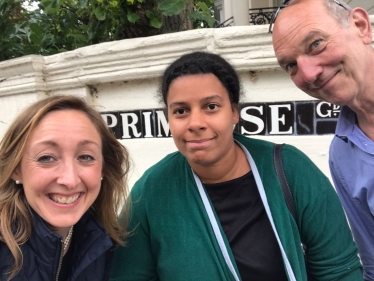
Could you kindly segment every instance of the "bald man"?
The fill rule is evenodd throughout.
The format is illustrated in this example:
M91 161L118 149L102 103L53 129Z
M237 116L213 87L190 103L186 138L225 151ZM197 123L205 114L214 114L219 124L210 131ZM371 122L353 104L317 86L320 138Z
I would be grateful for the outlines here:
M273 25L273 45L279 64L290 76L296 86L312 97L341 106L340 113L335 135L330 147L329 163L332 176L338 194L347 215L359 252L364 269L364 280L374 280L374 51L371 45L372 39L372 28L367 12L361 8L351 8L341 1L335 0L296 0L286 2L285 6L279 13Z

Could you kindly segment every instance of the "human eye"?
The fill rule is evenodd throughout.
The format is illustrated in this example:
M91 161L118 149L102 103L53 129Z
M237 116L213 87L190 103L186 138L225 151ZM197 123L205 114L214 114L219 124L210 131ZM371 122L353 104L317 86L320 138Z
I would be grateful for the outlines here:
M320 45L321 41L320 40L316 40L311 44L311 48L316 48Z
M218 109L219 105L217 104L208 104L206 108L209 110L214 110Z
M175 109L173 112L173 114L178 115L182 115L187 113L186 109L182 108L177 108L179 109Z
M296 63L289 63L285 65L284 69L285 69L287 73L291 75L295 70L297 65Z
M309 49L311 51L313 51L317 49L320 49L322 42L323 41L319 39L314 41L310 44Z
M94 157L90 155L86 154L82 154L84 155L81 155L77 158L80 160L86 162L93 161L94 159Z
M54 161L55 160L52 156L48 155L42 155L44 156L40 156L37 160L38 162L43 163L49 163Z

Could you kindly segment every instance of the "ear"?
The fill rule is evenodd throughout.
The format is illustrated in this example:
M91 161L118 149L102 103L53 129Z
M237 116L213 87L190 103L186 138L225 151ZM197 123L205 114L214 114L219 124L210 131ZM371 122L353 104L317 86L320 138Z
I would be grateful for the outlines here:
M233 116L233 124L237 124L239 121L239 113L238 109L239 110L237 105L236 104L232 104Z
M11 178L15 181L17 180L21 182L22 182L22 178L21 174L19 170L19 168L17 168L12 174Z
M372 40L372 29L371 24L368 13L367 13L365 9L358 7L359 8L354 8L350 13L351 23L353 23L358 32L360 37L364 43L364 44L369 45L371 44Z

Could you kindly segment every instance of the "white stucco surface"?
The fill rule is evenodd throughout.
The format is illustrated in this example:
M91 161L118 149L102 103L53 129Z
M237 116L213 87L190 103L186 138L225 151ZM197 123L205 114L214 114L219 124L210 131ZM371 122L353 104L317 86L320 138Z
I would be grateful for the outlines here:
M125 111L160 108L161 106L155 97L160 77L167 65L184 53L201 50L217 53L228 59L237 70L241 79L244 92L243 102L309 101L311 98L296 88L290 79L278 66L271 43L271 36L267 33L268 26L253 26L231 27L219 29L203 29L156 36L111 42L90 46L68 52L46 57L38 56L28 56L7 61L0 62L0 138L4 133L10 123L21 109L33 102L46 96L60 94L70 94L84 97L100 111ZM141 138L120 140L129 150L134 164L130 181L130 185L148 168L169 153L176 150L172 138ZM304 151L322 170L328 177L328 147L332 138L332 134L319 136L315 135L305 136L266 136L258 137L271 141L289 143ZM373 24L374 16L370 16Z

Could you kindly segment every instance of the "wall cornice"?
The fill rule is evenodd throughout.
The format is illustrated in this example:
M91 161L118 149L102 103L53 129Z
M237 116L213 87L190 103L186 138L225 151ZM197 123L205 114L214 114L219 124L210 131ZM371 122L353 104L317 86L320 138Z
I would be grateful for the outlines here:
M259 71L275 69L279 68L276 60L271 42L271 36L268 32L268 25L260 25L258 26L244 26L213 29L201 29L141 38L123 40L93 45L67 52L45 57L33 55L5 61L0 63L0 96L39 92L46 94L58 91L85 87L96 84L154 78L159 77L167 65L184 53L191 51L204 50L220 54L230 61L238 71ZM374 26L374 16L370 16L372 24Z

